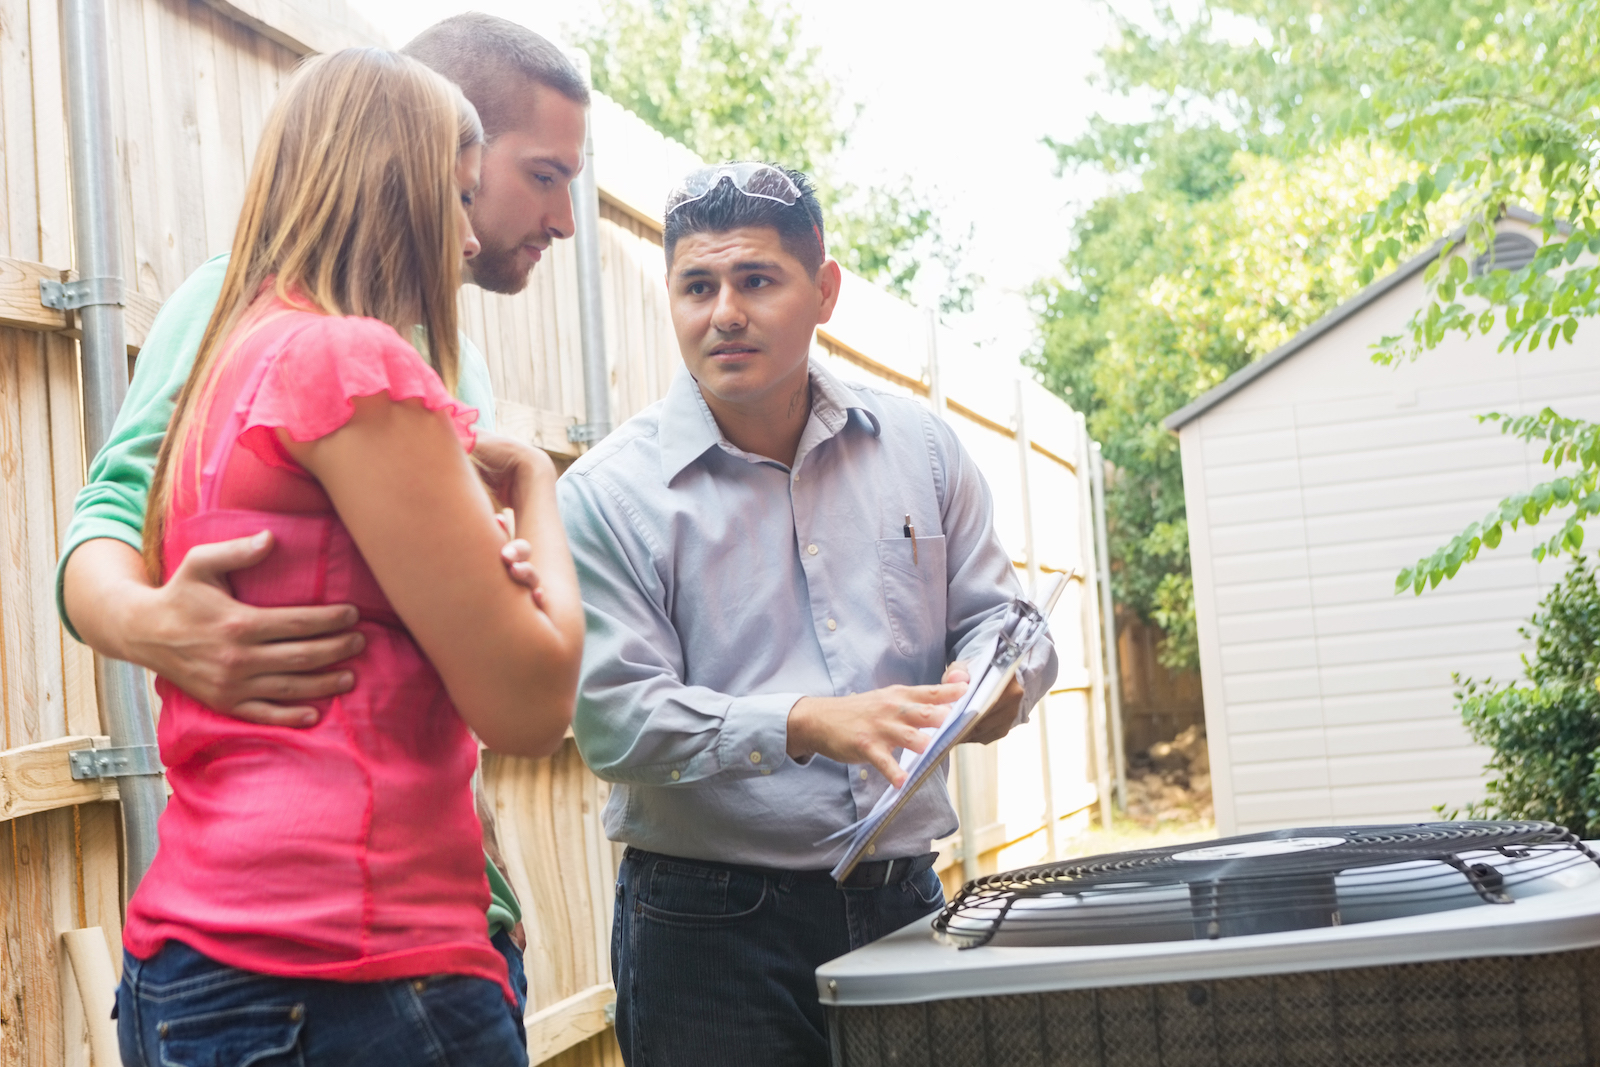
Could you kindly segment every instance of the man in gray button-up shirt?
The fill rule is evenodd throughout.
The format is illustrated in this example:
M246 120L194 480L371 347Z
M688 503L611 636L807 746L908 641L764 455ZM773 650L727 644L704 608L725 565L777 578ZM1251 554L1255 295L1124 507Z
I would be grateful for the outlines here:
M832 313L841 272L824 254L820 213L802 175L749 164L700 171L668 204L666 240L670 308L685 363L664 399L630 420L575 464L559 484L560 501L585 598L588 627L575 731L585 761L614 787L604 816L608 835L630 846L619 878L614 963L619 998L618 1035L628 1063L826 1063L826 1037L811 975L817 965L926 913L941 900L929 845L958 825L941 775L930 780L877 843L874 860L841 888L825 875L845 846L819 842L866 813L899 771L899 749L925 745L921 728L937 724L967 679L960 662L993 637L1018 587L1010 558L993 533L990 491L952 431L917 401L843 383L808 358L815 328ZM1019 674L1020 681L979 728L987 740L1003 735L1043 694L1057 672L1053 650L1045 647Z

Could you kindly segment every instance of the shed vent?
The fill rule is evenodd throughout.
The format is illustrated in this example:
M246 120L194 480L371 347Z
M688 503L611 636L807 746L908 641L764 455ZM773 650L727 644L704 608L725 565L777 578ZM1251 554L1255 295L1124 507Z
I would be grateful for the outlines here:
M1472 272L1475 277L1496 270L1516 271L1528 265L1533 259L1539 246L1533 239L1521 233L1501 232L1496 235L1491 249L1477 257L1473 263Z

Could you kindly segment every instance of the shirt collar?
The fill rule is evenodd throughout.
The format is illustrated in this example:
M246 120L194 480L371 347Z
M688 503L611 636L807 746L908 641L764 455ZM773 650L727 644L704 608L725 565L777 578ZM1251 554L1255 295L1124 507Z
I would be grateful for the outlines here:
M668 483L712 447L725 444L730 448L702 396L698 384L685 367L680 365L674 376L663 403L658 432L664 481ZM816 361L809 362L813 414L831 437L841 432L856 414L874 437L881 433L881 420L874 397L869 391L848 388Z

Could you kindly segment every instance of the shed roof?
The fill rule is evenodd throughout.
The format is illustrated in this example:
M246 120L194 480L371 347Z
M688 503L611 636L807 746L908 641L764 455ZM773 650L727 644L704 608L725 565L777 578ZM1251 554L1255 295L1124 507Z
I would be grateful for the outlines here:
M1257 361L1231 375L1221 383L1163 420L1163 425L1171 431L1175 431L1248 386L1318 338L1332 330L1393 289L1426 268L1440 253L1446 242L1459 243L1465 234L1464 228L1440 240L1381 279L1372 283L1282 345ZM1502 216L1530 224L1538 224L1540 216L1523 208L1513 206L1505 209Z

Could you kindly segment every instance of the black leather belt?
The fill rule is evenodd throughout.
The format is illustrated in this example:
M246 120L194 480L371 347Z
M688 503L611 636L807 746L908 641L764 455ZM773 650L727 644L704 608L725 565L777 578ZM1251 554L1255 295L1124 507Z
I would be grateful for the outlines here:
M836 883L829 870L785 870L679 858L627 846L625 857L638 862L664 861L718 869L740 871L763 877L794 879L809 884L821 883L836 884L844 888L879 888L900 883L931 868L937 859L939 853L931 852L916 856L859 863L843 881Z
M838 884L845 888L877 888L900 883L931 868L937 859L938 853L930 852L918 856L860 863Z

